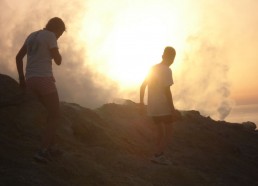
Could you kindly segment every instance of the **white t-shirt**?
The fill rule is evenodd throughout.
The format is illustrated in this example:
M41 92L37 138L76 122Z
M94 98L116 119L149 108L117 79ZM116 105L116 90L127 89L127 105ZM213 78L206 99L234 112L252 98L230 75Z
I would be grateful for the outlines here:
M167 66L161 63L152 67L149 74L148 81L148 115L151 116L162 116L171 114L171 109L169 106L168 101L165 95L164 91L164 87L170 87L173 83L172 73L171 69Z
M27 79L31 77L49 77L53 76L52 67L52 60L51 56L50 49L54 48L58 48L57 41L56 37L54 33L47 30L40 30L30 34L26 40L25 43L27 47L27 56L26 75L25 73L26 79Z

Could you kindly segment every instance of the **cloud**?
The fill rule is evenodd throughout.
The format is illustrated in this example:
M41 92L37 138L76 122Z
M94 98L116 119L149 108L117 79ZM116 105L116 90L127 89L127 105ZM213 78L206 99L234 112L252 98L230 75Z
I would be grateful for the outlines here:
M184 52L182 62L184 67L182 71L177 74L178 80L178 90L174 89L183 99L178 101L185 108L191 108L201 110L204 114L212 116L219 119L225 119L236 102L232 97L232 89L234 95L240 94L236 90L246 95L250 95L250 92L247 92L244 87L253 87L253 90L258 90L257 84L254 80L257 76L256 70L258 66L256 62L258 59L256 53L258 34L257 36L258 25L257 27L258 16L255 10L258 4L257 1L250 0L248 1L203 1L195 6L195 12L199 14L198 24L195 25L199 28L195 33L189 35L186 46L187 50Z
M134 51L134 44L125 56L136 55L135 60L141 55L149 55L152 48L158 52L155 56L161 55L158 49L166 45L173 45L177 50L176 60L172 67L174 75L175 84L172 89L176 107L183 109L193 109L200 110L202 114L214 116L219 119L225 119L229 112L234 102L231 97L232 89L236 80L241 81L238 73L244 60L255 69L258 57L256 55L258 26L256 26L258 19L256 9L258 2L254 0L241 1L205 0L198 1L190 0L179 1L173 0L149 1L141 0L137 1L117 0L108 1L98 0L76 0L72 1L64 0L52 0L48 2L41 0L28 0L21 3L17 0L1 0L0 5L1 16L0 25L2 39L0 43L0 59L0 73L7 74L17 79L17 75L15 63L15 56L28 34L33 31L43 28L50 18L56 16L61 17L67 25L67 32L59 39L59 48L64 60L61 66L53 66L56 80L61 100L78 103L86 107L95 108L116 98L126 98L138 102L139 87L135 86L130 89L122 89L123 85L109 76L108 71L112 57L108 50L113 41L117 41L122 38L126 42L141 45L143 49L139 51ZM135 37L148 40L146 45L140 40L134 41ZM122 60L118 69L126 71ZM125 30L130 37L126 39L122 37ZM154 14L156 19L149 18ZM118 30L120 35L113 34ZM144 33L146 26L149 31ZM136 70L138 65L132 65ZM129 28L126 27L129 22ZM138 64L142 64L141 60Z
M76 0L72 2L67 0L61 1L53 0L47 3L42 0L37 1L31 0L17 6L18 1L9 1L9 5L7 1L1 1L1 4L3 16L1 16L1 29L3 33L2 35L5 39L0 44L1 51L6 51L0 54L1 65L0 73L7 74L17 79L17 75L15 63L15 56L21 46L29 33L43 28L49 19L56 16L61 17L67 25L67 32L63 34L59 41L59 45L60 51L63 57L63 62L61 66L57 66L53 64L53 68L60 97L61 100L72 102L78 102L82 105L88 107L93 108L97 107L110 100L110 98L116 94L117 88L116 83L108 80L105 74L101 74L91 66L87 66L87 59L85 55L87 52L87 46L79 43L79 38L77 37L80 33L85 12L87 10L85 2L83 1Z
M229 68L229 65L227 65L223 49L216 44L218 43L214 43L204 36L198 35L189 37L188 42L189 50L185 52L185 56L183 62L182 60L183 65L179 72L177 72L177 82L175 82L175 87L173 88L175 95L175 102L178 107L184 109L190 109L197 110L201 111L203 115L210 115L215 117L218 119L225 119L228 114L229 114L232 107L232 101L230 98L230 83L227 77Z

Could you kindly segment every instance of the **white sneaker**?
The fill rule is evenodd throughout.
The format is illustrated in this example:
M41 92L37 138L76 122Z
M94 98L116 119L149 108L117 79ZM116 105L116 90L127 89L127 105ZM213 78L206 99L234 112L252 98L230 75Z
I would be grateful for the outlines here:
M163 155L161 155L157 157L155 156L154 155L151 159L152 162L155 163L165 165L170 165L171 163L172 162Z

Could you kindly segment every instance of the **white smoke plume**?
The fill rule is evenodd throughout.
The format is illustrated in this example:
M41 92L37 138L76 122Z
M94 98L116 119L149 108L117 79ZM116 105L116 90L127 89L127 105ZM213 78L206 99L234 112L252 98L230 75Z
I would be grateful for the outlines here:
M53 66L58 89L61 100L78 103L86 107L95 108L116 98L130 99L139 102L139 86L150 66L159 62L163 48L167 45L171 45L176 48L177 54L175 62L172 66L175 84L172 88L175 105L178 109L195 109L206 115L224 120L229 113L234 102L231 95L240 93L231 91L237 81L241 81L237 73L241 69L243 61L248 61L254 70L257 66L255 62L258 58L256 55L258 26L257 27L258 17L257 13L258 2L254 0L227 1L219 0L202 0L198 1L190 0L139 0L135 1L123 0L76 0L72 1L64 0L52 0L47 2L43 0L28 0L24 1L14 0L1 0L0 5L1 16L0 20L1 38L0 47L0 73L9 75L16 79L17 75L15 63L15 56L28 34L33 31L43 28L49 19L56 16L61 17L67 25L67 32L59 39L59 47L64 60L61 66ZM121 82L115 74L118 70L124 74L129 73L129 77L140 76L138 82L127 86L127 81ZM139 67L144 64L144 73ZM119 63L112 64L117 58ZM132 63L131 56L137 63ZM255 79L256 75L249 74ZM122 56L116 54L120 52ZM257 84L253 83L258 89Z
M79 38L77 38L81 30L81 23L84 19L84 15L87 10L85 2L77 0L72 2L67 0L63 1L59 1L55 0L47 2L43 0L36 1L32 0L24 2L20 5L20 1L0 1L1 13L1 20L2 38L4 38L0 44L1 53L0 58L0 73L8 74L17 80L18 75L16 71L15 60L15 56L21 46L30 32L42 29L50 18L57 16L63 19L67 26L67 30L59 40L59 45L60 51L63 57L63 64L60 66L53 65L54 75L55 75L58 89L61 100L72 102L78 102L85 106L93 108L107 102L110 97L116 94L116 90L117 88L115 83L107 80L108 77L98 72L91 66L87 66L87 61L86 57L87 49L86 45L79 44ZM24 59L24 64L26 63L26 59Z
M188 109L199 110L203 114L212 116L218 119L225 119L230 112L232 105L232 101L230 98L230 84L227 77L229 68L228 60L225 57L223 49L210 41L209 42L209 38L194 37L190 37L188 40L190 50L185 52L185 57L183 61L184 65L180 72L181 76L178 83L175 84L174 90L177 103L181 108Z

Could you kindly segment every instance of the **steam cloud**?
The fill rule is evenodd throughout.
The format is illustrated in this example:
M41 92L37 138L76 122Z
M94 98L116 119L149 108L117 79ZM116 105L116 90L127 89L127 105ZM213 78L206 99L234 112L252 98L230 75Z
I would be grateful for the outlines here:
M87 11L84 1L76 0L72 2L67 0L61 1L54 0L46 4L44 0L35 1L33 0L25 1L22 6L15 4L20 1L0 1L1 13L1 28L3 32L2 38L6 38L0 44L1 53L0 58L0 73L8 74L9 75L16 79L18 77L15 64L15 56L21 46L29 33L43 28L49 19L57 16L62 18L65 22L67 26L67 32L60 38L59 45L60 51L63 57L63 62L61 66L57 66L53 64L53 68L60 97L61 100L78 103L87 107L95 108L106 102L108 102L111 97L116 95L117 87L115 82L108 81L108 77L102 74L98 73L95 69L90 66L84 65L88 63L85 54L87 51L87 46L79 45L77 36L81 28L81 22L84 18L85 11Z
M215 44L210 42L209 38L195 37L191 36L188 40L191 50L186 52L182 72L181 70L182 77L180 77L180 82L175 85L175 92L178 100L177 104L181 105L185 109L193 109L199 110L202 114L206 115L210 115L216 118L223 120L230 112L233 103L229 96L230 96L230 85L227 76L229 68L226 62L228 62L222 56L224 51Z
M219 119L225 119L230 112L233 102L230 97L231 83L229 77L231 66L246 59L245 57L258 47L253 40L258 40L257 27L248 30L248 34L243 35L243 31L247 32L247 28L258 22L258 16L251 16L246 13L255 12L258 2L254 0L240 1L225 1L221 0L197 1L192 0L178 1L162 0L158 2L154 0L149 1L139 0L130 8L145 5L158 3L160 8L163 5L171 9L171 16L166 19L175 18L173 11L179 12L178 22L170 22L174 27L166 25L167 31L174 34L175 28L178 34L173 36L182 40L183 47L171 41L166 42L173 46L177 49L177 57L173 68L175 84L172 89L176 107L180 109L195 109L206 115L214 116ZM131 1L123 0L114 0L109 2L102 0L76 0L72 1L64 0L53 0L47 3L43 0L28 0L21 3L17 0L1 0L0 5L1 16L0 23L2 39L0 43L0 72L11 76L17 80L17 75L15 63L15 55L29 33L44 27L49 18L57 16L62 18L67 26L67 32L60 38L59 45L63 58L63 64L59 67L53 66L58 88L60 99L70 102L75 102L87 107L95 108L117 97L131 99L138 102L138 86L123 94L118 83L112 80L102 71L98 70L99 66L106 66L105 62L94 65L94 59L89 62L89 55L93 50L86 42L82 43L83 34L82 30L90 32L91 27L83 28L85 17L94 20L94 15L101 14L108 24L113 24L114 18L120 15L124 8L129 7ZM95 43L101 45L109 34L109 30L105 30ZM109 5L107 13L106 7L100 6L104 3ZM257 60L253 55L248 59ZM240 12L242 17L234 17ZM244 51L241 44L247 46ZM182 68L176 68L179 63ZM236 56L240 51L242 55Z

